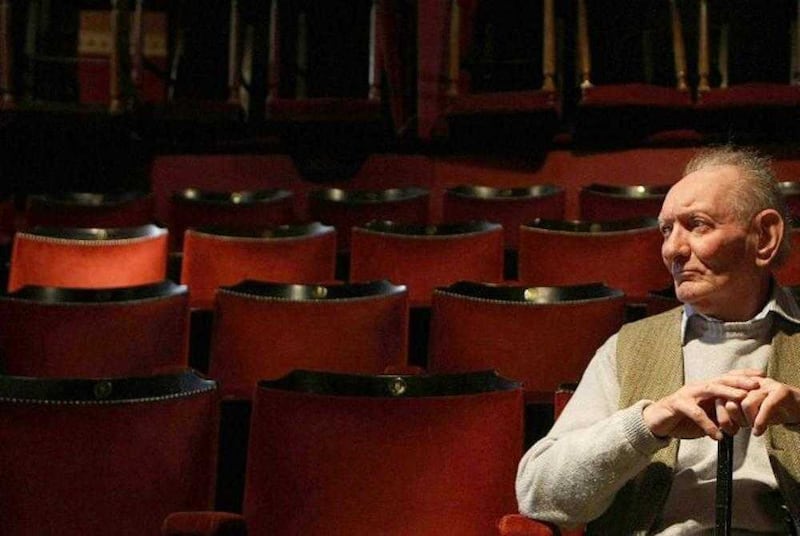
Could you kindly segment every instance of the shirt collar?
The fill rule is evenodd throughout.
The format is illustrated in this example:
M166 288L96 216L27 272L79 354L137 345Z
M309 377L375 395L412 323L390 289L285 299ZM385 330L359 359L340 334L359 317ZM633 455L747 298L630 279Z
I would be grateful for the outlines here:
M773 280L771 286L772 290L770 298L760 312L747 322L753 322L765 318L771 313L778 315L788 321L795 324L800 325L800 306L795 299L789 290L780 286ZM681 340L686 341L686 332L689 318L695 315L701 316L709 320L717 321L716 320L694 310L692 306L684 303L684 307L681 324Z

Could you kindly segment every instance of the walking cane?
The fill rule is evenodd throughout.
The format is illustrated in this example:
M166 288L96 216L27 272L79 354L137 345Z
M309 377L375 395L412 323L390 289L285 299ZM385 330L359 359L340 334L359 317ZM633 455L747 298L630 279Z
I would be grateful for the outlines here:
M716 523L715 536L729 536L731 532L732 508L732 484L733 462L733 436L723 432L723 437L718 443L718 452L715 509L716 509Z

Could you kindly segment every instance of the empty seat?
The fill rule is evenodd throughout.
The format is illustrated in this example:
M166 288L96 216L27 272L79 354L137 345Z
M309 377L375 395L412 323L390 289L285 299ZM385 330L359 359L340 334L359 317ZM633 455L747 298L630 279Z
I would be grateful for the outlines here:
M779 187L784 196L790 215L793 221L800 221L800 181L779 181Z
M0 248L10 245L13 235L16 230L16 209L13 195L7 194L0 194Z
M566 529L562 527L557 527L552 524L528 518L520 514L505 514L498 523L498 536L584 536L584 527ZM577 384L562 384L554 394L554 417L557 419L566 407L575 391Z
M345 11L336 2L271 0L270 46L267 113L270 120L278 122L352 122L361 123L379 121L381 117L381 87L384 55L383 44L384 35L380 28L383 17L378 14L379 4L368 1L351 2Z
M216 227L210 228L187 229L185 235L181 282L189 286L191 295L191 306L195 308L212 309L215 292L219 287L233 285L247 279L286 283L331 283L334 279L336 256L336 234L334 228L317 223L286 225L258 230L229 229Z
M99 536L103 535L138 536L157 533L165 517L176 510L210 508L213 500L218 411L217 385L188 371L175 374L137 378L107 379L52 379L0 376L0 497L0 512L5 536L25 536L55 534L66 536Z
M107 228L132 227L150 224L154 219L154 200L152 194L145 192L124 191L120 192L97 193L87 192L72 192L37 194L28 196L25 211L25 224L28 229L38 226L56 227Z
M500 286L466 282L436 289L432 301L430 347L428 370L433 373L449 373L493 369L505 376L521 381L531 401L549 401L560 383L578 381L598 347L622 326L625 310L625 300L623 292L598 284L552 287Z
M519 281L528 285L543 286L556 286L602 282L611 287L622 290L632 301L644 297L651 291L664 288L671 283L671 277L661 258L662 237L656 220L649 218L609 222L567 221L551 221L541 220L524 225L520 231L519 260Z
M675 291L674 285L671 285L666 288L652 291L647 296L645 301L646 307L645 311L648 316L654 315L682 305L682 303L677 298Z
M260 382L254 399L244 506L239 528L252 536L271 534L322 534L334 536L377 534L388 536L474 536L491 534L499 517L516 508L513 485L522 447L523 396L518 384L489 372L456 375L422 376L361 376L299 371L278 380ZM163 534L167 536L201 532L218 514L183 513L169 516Z
M3 77L2 84L3 99L6 104L14 104L16 100L63 102L78 102L86 104L107 103L109 111L119 114L133 104L137 97L133 66L140 65L143 47L135 40L142 35L142 2L84 2L72 0L53 3L3 1L3 30L0 34L0 71ZM99 27L104 43L79 43L79 17L88 7L110 12L101 14L103 29ZM108 74L91 82L104 82L107 88L83 87L87 72L97 71L98 67ZM21 38L15 35L19 30L24 34ZM17 78L24 83L18 88Z
M792 226L787 228L787 232L789 232L792 246L790 256L777 269L775 273L776 279L781 285L788 286L793 286L800 285L800 227L796 223Z
M579 139L602 144L614 140L627 141L641 141L661 131L690 128L692 96L687 83L687 63L681 14L677 3L651 0L639 3L636 9L631 9L628 2L617 0L577 0L577 73L580 84L575 121L575 134Z
M27 285L85 288L101 288L131 286L163 281L166 277L167 255L167 231L154 225L136 227L101 229L39 227L15 235L11 257L8 290L13 291Z
M498 188L478 185L462 185L447 189L444 193L443 202L443 218L446 223L459 223L474 220L490 221L501 224L504 230L504 241L506 249L516 249L518 244L519 226L538 218L559 220L564 218L566 193L563 187L548 184L523 187Z
M168 281L142 286L102 289L73 289L50 287L26 286L14 292L0 295L0 373L21 376L54 377L111 377L151 375L166 370L187 365L187 353L189 310L187 288Z
M622 220L647 217L658 218L662 203L671 185L618 185L593 183L581 188L579 194L579 209L580 219L587 221L603 221Z
M406 223L424 224L428 222L429 214L429 193L426 189L415 187L381 189L377 190L348 190L336 188L317 189L310 192L308 196L308 215L313 219L337 228L338 250L348 251L350 247L351 229L355 226L365 224L373 220L388 220Z
M476 150L507 150L511 147L528 150L537 145L549 143L557 128L560 111L560 96L556 80L559 76L556 45L558 37L555 2L551 0L535 1L517 0L469 1L452 0L449 4L449 21L446 32L441 33L447 55L442 75L446 83L440 85L443 118L447 121L449 140L458 146Z
M229 192L207 191L190 188L172 194L169 200L169 214L168 227L170 231L172 250L181 250L185 231L189 228L207 226L221 226L244 229L256 229L295 222L292 191L279 188L266 190Z
M210 376L221 381L224 396L229 399L250 399L258 380L278 378L297 368L373 374L383 372L388 366L404 366L407 360L408 314L408 296L405 288L382 281L359 284L327 285L304 285L246 281L236 285L219 289L216 298L211 346Z
M267 62L267 119L285 140L298 170L309 181L348 179L363 163L370 152L383 150L386 143L394 140L390 108L396 110L407 88L400 85L408 82L399 79L400 50L384 48L391 34L395 13L392 7L370 0L354 0L343 6L338 0L270 0L269 33L269 56ZM384 97L382 83L388 83L390 89ZM390 64L393 72L386 73L385 63Z
M383 221L375 221L353 229L350 271L350 281L365 281L384 278L407 286L412 306L429 306L434 288L465 279L486 282L501 282L503 278L503 231L499 224L480 221L433 226L402 224Z
M783 140L799 134L800 112L800 50L797 45L799 7L794 0L777 0L766 3L755 0L730 0L723 2L699 0L698 79L696 112L704 129L728 139L732 136Z

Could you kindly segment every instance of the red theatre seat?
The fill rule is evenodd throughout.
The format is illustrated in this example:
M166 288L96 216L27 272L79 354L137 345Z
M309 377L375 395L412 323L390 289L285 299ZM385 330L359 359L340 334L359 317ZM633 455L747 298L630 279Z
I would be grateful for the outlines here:
M597 284L556 287L499 286L465 282L460 282L448 287L437 289L433 296L428 370L433 373L446 373L494 369L504 376L521 380L531 402L550 401L560 383L579 381L587 364L599 346L622 326L626 301L622 292Z
M556 80L559 76L557 58L558 25L554 0L513 2L505 1L453 0L448 2L449 21L441 34L447 56L442 67L439 101L448 130L449 140L466 149L479 150L515 147L527 149L550 142L557 129L560 112L560 96Z
M800 181L783 181L778 184L783 194L791 217L793 221L800 221Z
M336 9L337 4L329 2L272 0L270 18L270 42L267 115L274 122L358 122L375 121L381 119L381 83L384 70L384 35L382 23L386 20L380 9L381 3L353 1L347 10Z
M177 510L210 508L213 501L218 415L216 384L187 371L180 374L120 379L52 379L0 376L0 497L0 514L4 536L27 536L53 534L64 536L139 536L158 533L165 516Z
M459 223L475 220L489 221L501 224L504 230L504 241L506 249L516 249L518 244L519 226L538 218L559 220L564 218L566 191L560 186L546 184L524 187L499 188L475 185L462 185L447 189L444 193L443 202L443 220L448 223Z
M553 286L602 282L611 287L622 290L632 301L644 297L651 291L661 289L670 284L671 278L661 259L661 249L662 237L655 219L646 218L608 222L564 221L548 221L542 220L523 226L520 231L519 264L519 281L528 285Z
M0 195L0 247L6 247L11 243L13 235L16 230L16 212L14 199L13 195L8 194L4 195Z
M624 0L577 0L577 55L576 68L580 86L574 129L577 138L592 141L617 139L623 142L647 141L648 137L670 130L685 130L691 127L692 96L687 84L687 62L682 18L678 3L653 0L639 2L635 10Z
M671 185L617 185L593 183L581 188L579 195L579 203L580 219L587 221L604 221L623 220L648 217L657 218L660 212L663 201Z
M286 225L258 230L211 228L188 229L185 234L181 282L189 286L192 308L211 309L217 288L236 284L246 279L287 283L331 283L334 279L336 256L336 233L334 228L316 223L309 224Z
M464 280L500 283L503 279L503 233L501 225L481 221L433 226L397 224L392 222L375 221L353 229L350 272L350 280L355 281L365 281L384 278L408 286L411 306L427 306L436 287Z
M408 332L408 297L405 288L382 281L359 284L325 285L300 285L246 281L231 287L223 287L217 292L211 346L210 376L221 381L224 398L250 400L258 380L279 378L296 368L371 374L381 373L389 366L405 366L407 362Z
M775 0L767 3L756 0L730 0L723 2L699 0L698 56L697 69L698 84L696 113L703 128L728 137L733 133L741 138L753 135L784 140L800 133L800 73L797 40L799 6L795 0Z
M293 192L283 189L275 189L255 191L225 192L204 191L191 188L173 193L169 200L169 214L168 227L170 231L172 250L181 250L185 232L189 228L208 226L223 226L232 228L257 229L294 222Z
M144 376L187 365L187 351L189 311L187 288L168 281L143 286L105 289L74 289L27 286L9 294L0 295L0 371L9 375L47 377L103 377Z
M507 514L498 522L498 536L581 536L585 533L582 528L570 529L564 529L551 524L528 518L519 514ZM568 403L575 391L576 384L562 384L554 394L554 417L557 419Z
M103 228L136 227L149 224L154 221L154 197L148 192L125 191L105 193L73 192L32 195L28 197L25 212L25 228L33 228L37 226L56 227Z
M167 230L152 225L136 227L100 229L42 227L15 234L11 257L8 290L13 291L27 285L52 286L74 288L103 288L139 285L163 281L166 277L167 257Z
M421 376L358 376L297 371L279 380L260 382L254 400L243 517L249 535L294 534L417 536L483 536L492 533L500 516L516 508L513 485L522 447L523 400L519 385L487 371L461 375ZM166 536L186 535L186 526L200 527L205 524L190 519L216 518L218 514L200 512L169 517L162 533ZM199 530L193 534L223 534Z
M780 267L774 272L779 283L786 286L791 286L800 285L800 227L796 225L788 227L786 231L790 233L790 238L792 246L790 255Z
M338 250L349 251L351 239L351 229L356 226L365 224L373 220L387 220L405 223L424 224L429 221L429 193L426 189L413 187L374 190L346 190L335 188L322 189L311 191L308 197L308 214L313 219L337 228Z

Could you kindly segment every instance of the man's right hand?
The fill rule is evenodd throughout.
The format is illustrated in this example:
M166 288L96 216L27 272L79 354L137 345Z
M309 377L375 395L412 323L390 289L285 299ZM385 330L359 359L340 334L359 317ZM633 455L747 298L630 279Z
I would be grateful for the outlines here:
M650 431L656 436L666 438L691 439L707 436L717 440L721 439L723 431L733 436L739 429L738 419L732 417L725 408L727 402L733 402L732 407L738 407L751 390L759 388L759 381L750 376L763 376L762 371L750 369L732 371L720 377L704 381L689 383L673 393L645 407L643 411L643 418Z

